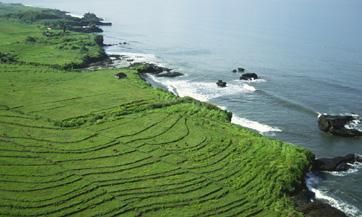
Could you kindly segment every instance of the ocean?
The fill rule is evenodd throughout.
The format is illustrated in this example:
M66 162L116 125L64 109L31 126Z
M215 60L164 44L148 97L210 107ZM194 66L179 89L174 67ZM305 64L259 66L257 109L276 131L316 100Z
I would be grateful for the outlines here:
M106 43L117 45L107 48L107 52L125 55L136 61L149 61L170 67L186 75L175 79L153 78L155 82L159 82L168 89L181 96L190 96L202 101L208 101L234 113L233 122L257 131L261 134L303 146L314 152L317 157L331 157L354 153L362 154L362 139L337 137L320 132L317 125L317 113L337 113L352 112L362 115L362 1L358 0L227 0L223 1L213 0L151 0L106 0L102 1L90 0L8 0L4 2L19 2L29 5L62 9L74 15L81 15L87 12L93 12L113 23L113 27L104 27ZM324 173L317 176L311 175L308 180L309 187L315 192L317 197L326 201L351 216L362 216L362 164L356 164L347 172ZM239 80L240 74L231 71L239 66L257 74L262 78L253 82L243 82ZM218 88L215 83L218 79L228 82L227 88Z

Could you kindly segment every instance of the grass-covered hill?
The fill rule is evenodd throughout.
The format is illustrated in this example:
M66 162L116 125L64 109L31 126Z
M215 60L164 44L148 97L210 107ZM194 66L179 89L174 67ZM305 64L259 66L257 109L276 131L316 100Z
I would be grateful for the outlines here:
M74 71L60 67L82 62L85 55L94 55L102 50L99 44L94 44L94 35L70 32L49 37L43 35L44 27L5 18L0 20L0 93L0 216L7 216L173 216L301 216L294 208L288 196L302 182L304 170L309 166L310 153L304 149L259 135L249 130L230 124L229 114L214 107L188 98L179 98L161 90L150 87L138 76L137 67L118 70L108 69L96 71ZM121 71L128 76L120 80L113 75ZM29 37L35 38L34 42L28 42Z

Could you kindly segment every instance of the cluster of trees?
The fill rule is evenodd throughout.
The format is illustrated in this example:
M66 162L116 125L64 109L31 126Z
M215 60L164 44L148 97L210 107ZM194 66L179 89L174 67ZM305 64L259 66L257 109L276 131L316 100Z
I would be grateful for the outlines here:
M16 59L15 55L8 53L0 52L0 63L12 63L16 62Z
M97 17L94 13L87 13L81 18L69 16L66 12L58 10L50 9L43 9L41 10L35 10L25 11L18 13L12 13L4 15L8 18L17 19L29 23L40 23L49 27L53 29L59 29L64 31L68 30L72 31L90 33L98 32L102 32L102 29L97 26L111 25L111 23L105 23L102 18Z

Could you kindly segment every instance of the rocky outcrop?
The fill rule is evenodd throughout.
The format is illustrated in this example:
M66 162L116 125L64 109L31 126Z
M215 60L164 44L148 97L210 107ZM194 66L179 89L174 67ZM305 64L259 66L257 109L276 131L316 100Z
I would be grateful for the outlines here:
M167 72L168 71L164 72L163 72L156 75L158 77L167 77L172 78L176 77L183 76L183 74L179 72L175 71L171 71Z
M241 73L245 72L245 68L239 67L236 69L232 70L233 73L237 73L237 72Z
M222 87L223 88L227 86L227 83L221 80L218 80L216 83L218 87Z
M315 199L315 197L314 193L308 190L306 186L304 188L291 197L294 202L294 203L296 210L302 212L305 216L310 217L348 217L343 212L327 204L322 202Z
M238 68L238 72L245 72L245 69L240 67Z
M254 80L258 79L258 75L255 73L244 73L246 74L242 74L242 77L241 75L240 80Z
M179 72L174 71L171 69L164 67L159 66L155 64L149 63L134 63L136 64L131 64L131 67L137 67L137 69L140 74L144 74L146 73L154 75L157 77L175 77L182 76L183 74Z
M313 160L312 165L312 171L345 171L351 168L351 164L357 162L362 162L362 159L360 155L356 154L349 154L347 155L342 157L328 158L321 158Z
M359 116L355 114L343 114L337 115L319 114L318 119L318 126L320 130L326 132L331 133L331 134L340 136L351 137L362 136L362 125L361 127Z

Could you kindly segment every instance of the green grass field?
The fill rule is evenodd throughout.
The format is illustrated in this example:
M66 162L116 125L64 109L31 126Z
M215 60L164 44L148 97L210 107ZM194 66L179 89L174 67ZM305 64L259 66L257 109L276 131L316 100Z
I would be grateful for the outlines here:
M32 24L21 23L16 21L3 18L0 17L0 27L1 31L0 36L0 52L14 54L19 62L40 65L46 65L59 68L69 68L81 65L86 61L93 59L101 59L103 55L103 50L96 44L96 35L71 32L63 33L57 30L49 30L45 27ZM54 35L47 36L42 33L48 32L47 31Z
M230 124L228 113L188 98L179 98L161 90L152 88L139 78L136 69L129 68L117 70L109 69L94 71L65 70L56 66L70 64L80 60L85 53L80 49L56 49L68 36L80 41L92 40L93 35L70 33L48 41L40 33L42 27L1 19L0 24L0 52L12 52L22 63L0 64L0 216L7 216L170 216L303 216L295 210L288 196L303 179L304 171L308 167L311 153L299 147L264 137L246 129ZM35 45L23 42L28 35L40 38ZM118 80L113 75L121 71L127 74L127 79ZM94 44L96 50L101 48Z

